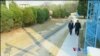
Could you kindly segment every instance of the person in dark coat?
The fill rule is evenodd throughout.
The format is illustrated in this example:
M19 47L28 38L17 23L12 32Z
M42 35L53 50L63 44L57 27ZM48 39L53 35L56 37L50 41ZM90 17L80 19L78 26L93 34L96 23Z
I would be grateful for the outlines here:
M71 36L72 33L73 27L73 21L71 20L68 25L69 31Z
M80 32L81 25L78 19L77 22L75 24L75 34L78 35L79 35L79 30Z

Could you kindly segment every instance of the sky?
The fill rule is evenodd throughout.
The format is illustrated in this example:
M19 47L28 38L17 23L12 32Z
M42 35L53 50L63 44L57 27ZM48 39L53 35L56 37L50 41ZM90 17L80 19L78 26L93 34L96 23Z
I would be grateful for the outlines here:
M66 2L67 3L74 2L76 1L13 1L20 6L22 4L28 4L32 6L37 6L41 5L45 3L54 4L58 5L59 4L64 4ZM10 1L6 1L7 8L8 6L9 8L9 5Z
M23 4L21 3L25 4L24 3L32 5L40 5L46 2L48 3L59 4L63 4L64 1L21 1L23 2L19 1L16 1L16 3Z
M47 2L47 3L58 4L62 4L66 1L14 1L18 4L27 4L35 6L37 6ZM10 1L5 2L8 4Z

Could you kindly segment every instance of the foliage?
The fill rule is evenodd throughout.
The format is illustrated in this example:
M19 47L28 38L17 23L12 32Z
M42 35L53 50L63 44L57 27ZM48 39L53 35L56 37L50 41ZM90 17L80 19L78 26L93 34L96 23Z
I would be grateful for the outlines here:
M9 9L5 7L7 6L3 4L1 6L1 13L0 11L1 15L0 17L2 18L0 18L1 22L0 26L1 28L0 32L9 31L14 28L18 28L24 26L28 26L32 25L36 23L42 23L48 20L49 18L49 10L46 8L32 7L26 7L22 9L21 8L17 6L17 4L12 1L9 6Z
M71 14L68 12L63 8L60 9L61 15L61 16L59 17L64 18L66 15L67 17Z
M0 4L4 4L5 5L6 4L6 0L0 0Z
M52 17L57 18L64 18L65 16L69 16L71 14L65 10L66 9L62 7L58 7L53 10L53 13Z
M49 19L49 11L45 8L42 9L38 8L37 11L37 17L38 15L37 19L37 23L42 23Z
M1 5L1 14L0 18L1 16L0 21L1 21L0 28L1 26L0 32L9 31L11 30L13 26L13 22L12 15L13 15L11 11L7 9L5 5Z
M12 18L13 18L14 23L14 27L17 28L22 26L22 12L20 8L15 4L17 3L12 2L11 4L10 2L9 8L13 14Z
M35 10L30 7L27 7L23 9L23 24L24 26L33 25L36 21L36 15L33 13L36 13L32 10Z
M37 7L27 7L20 9L22 8L18 7L18 5L12 1L9 6L9 9L5 7L7 6L3 5L1 7L1 13L0 11L1 15L1 22L0 27L1 25L1 31L0 32L12 30L10 29L15 28L19 28L19 27L32 25L38 23L42 23L48 20L49 18L49 9L53 11L53 15L52 16L56 18L64 18L65 16L69 16L70 15L70 11L67 10L66 5L65 7L61 5L57 5L51 6L54 8L52 8L48 5L47 4L45 8L45 6L43 7L35 6Z
M37 15L37 8L31 7L33 14L34 23L37 23L37 19L36 21Z
M61 17L60 16L60 12L59 8L57 8L53 10L53 14L52 17L57 18Z
M77 10L78 2L76 1L74 2L67 3L67 1L64 5L64 6L61 7L65 8L66 11L70 13L76 12Z
M46 22L49 18L49 10L46 8L43 9L45 13L45 20Z
M53 10L59 8L59 7L63 8L66 12L71 13L76 12L77 11L78 1L73 1L75 2L71 1L68 1L67 3L67 1L62 5L50 4L49 3L45 6L50 10Z
M78 14L81 15L85 16L84 17L84 19L87 14L87 2L89 1L85 0L79 0L79 4L77 10L78 10Z

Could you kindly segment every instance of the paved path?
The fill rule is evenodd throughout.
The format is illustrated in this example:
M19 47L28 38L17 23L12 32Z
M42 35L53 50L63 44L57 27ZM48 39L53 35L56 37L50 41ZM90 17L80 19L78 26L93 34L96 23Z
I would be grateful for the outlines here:
M30 55L29 51L27 55L26 52L20 52L15 55L16 56L25 56L23 55L32 56L56 56L59 50L59 47L56 45L61 44L63 44L58 42L62 42L61 39L65 38L67 33L66 32L68 28L67 27L67 23L66 25L54 34L47 39L43 39L43 38L43 37L36 33L36 34L35 33L35 32L33 33L37 36L34 36L34 38L39 38L36 40L41 39L42 39L44 40L42 42L40 41L39 43L40 45L37 51L34 51L35 48L32 46L29 47L24 49L25 50L27 50L33 52L34 54L35 55L31 54L33 55ZM31 34L33 31L30 30ZM38 44L34 45L37 46L38 46ZM36 41L35 40L35 42L36 42Z
M13 31L8 33L2 34L1 39L2 45L1 43L1 47L2 53L1 51L1 56L54 56L52 55L56 56L57 52L58 54L59 49L61 46L63 42L63 41L65 38L67 34L66 35L67 30L67 26L60 27L63 25L64 22L65 24L66 20L59 20L59 23L58 20L55 19L55 21L53 18L52 22L47 22L43 24L37 26L35 27L34 25L33 29L32 27L27 27L23 28L25 29L21 28L17 30L15 30ZM51 34L51 32L53 32L52 36L50 36ZM48 35L45 35L49 33L50 33L48 38ZM37 28L38 31L36 31L36 29ZM60 28L62 29L57 29ZM56 30L57 32L54 31ZM49 24L49 28L48 26ZM34 27L36 28L34 29ZM46 36L47 38L45 38Z
M74 51L73 48L78 48L78 36L75 35L74 31L73 29L73 34L71 36L69 33L65 40L63 44L62 45L62 46L57 55L58 56L77 56L77 51Z

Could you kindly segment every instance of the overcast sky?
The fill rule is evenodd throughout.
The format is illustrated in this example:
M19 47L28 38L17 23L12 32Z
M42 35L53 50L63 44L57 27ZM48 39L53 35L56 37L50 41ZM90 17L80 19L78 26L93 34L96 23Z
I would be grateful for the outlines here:
M66 2L70 3L71 2L76 2L74 1L14 1L18 4L27 4L35 6L40 5L47 2L47 3L56 4L64 4ZM10 1L7 1L8 4Z
M24 4L28 4L32 6L37 6L41 5L45 3L54 4L58 5L59 4L64 4L66 2L67 3L76 2L74 1L14 1L15 3L19 5ZM8 5L10 2L11 1L6 1L7 8L8 7L10 6Z
M56 4L62 4L66 1L14 1L18 4L27 4L35 6L40 5L47 2L47 3ZM7 1L7 5L9 2L11 1Z

